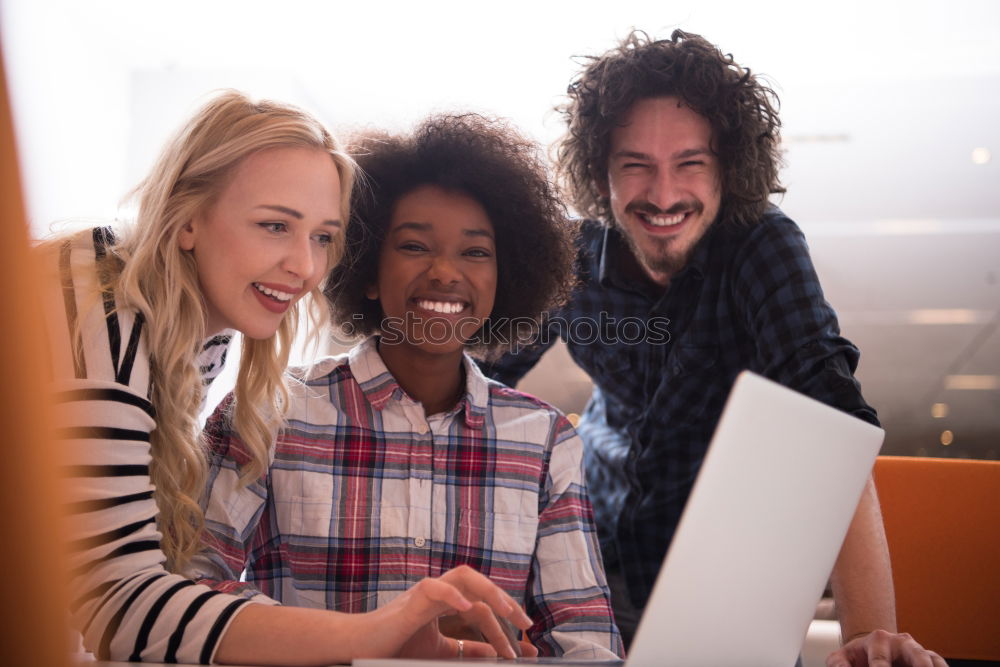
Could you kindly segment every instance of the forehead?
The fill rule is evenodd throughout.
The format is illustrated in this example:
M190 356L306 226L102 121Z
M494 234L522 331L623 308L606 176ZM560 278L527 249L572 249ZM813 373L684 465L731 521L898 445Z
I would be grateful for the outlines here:
M648 152L657 147L688 148L706 148L710 145L712 136L711 125L707 119L680 101L677 97L670 96L640 99L629 108L619 125L611 131L611 154L621 150Z
M234 166L222 191L223 198L228 195L253 200L268 200L275 197L308 200L317 205L321 204L339 209L340 179L336 164L330 154L317 148L305 147L276 147L256 151L245 157Z
M406 223L426 223L426 231L451 228L492 231L492 223L485 209L477 199L467 193L457 190L448 189L435 185L421 185L406 193L396 201L390 221L390 230Z

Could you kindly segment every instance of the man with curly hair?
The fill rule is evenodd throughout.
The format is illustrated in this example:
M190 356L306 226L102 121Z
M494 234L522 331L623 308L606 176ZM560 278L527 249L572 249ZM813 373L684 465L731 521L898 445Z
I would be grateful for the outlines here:
M876 411L866 403L854 376L859 350L840 335L835 313L825 300L800 229L767 200L781 191L778 100L770 88L702 37L677 30L669 40L655 41L635 31L616 48L591 60L568 88L569 101L562 109L569 131L557 148L557 169L569 199L584 216L578 261L581 285L568 306L550 317L539 343L500 360L488 372L513 386L559 336L564 339L574 360L589 373L597 386L578 429L586 444L586 469L618 624L628 644L651 590L736 375L747 368L877 425ZM906 635L897 635L887 547L874 487L869 481L831 578L846 643L827 664L881 664L879 656L922 665L944 664ZM665 323L669 336L653 336Z

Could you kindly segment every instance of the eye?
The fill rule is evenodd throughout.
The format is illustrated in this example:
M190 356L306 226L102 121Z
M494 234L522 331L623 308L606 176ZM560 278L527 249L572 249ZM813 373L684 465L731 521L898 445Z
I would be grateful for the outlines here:
M630 162L622 164L621 169L626 170L633 170L645 168L647 167L647 163L635 162Z
M415 241L407 241L402 243L397 247L401 250L409 252L422 252L428 249L422 244Z
M258 226L268 231L276 234L287 231L287 224L279 221L269 221L258 223Z
M471 257L476 258L490 258L494 255L489 249L480 247L472 248L465 251L464 254Z
M333 237L331 234L323 232L324 233L318 233L313 235L313 239L316 243L322 247L329 246L333 241Z
M701 166L706 163L702 160L687 160L689 161L682 162L680 166L682 167L695 166Z

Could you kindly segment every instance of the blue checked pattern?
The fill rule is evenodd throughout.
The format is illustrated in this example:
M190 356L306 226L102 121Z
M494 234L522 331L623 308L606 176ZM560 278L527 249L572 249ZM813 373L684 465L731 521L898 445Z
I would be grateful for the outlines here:
M568 307L549 318L548 339L486 367L487 374L514 386L558 336L566 340L571 355L597 385L578 430L585 443L585 466L606 565L622 569L634 604L641 607L646 602L736 375L746 368L877 425L877 414L864 400L853 374L859 360L859 350L840 335L836 314L824 298L803 234L794 223L773 206L755 226L714 225L666 290L645 280L618 229L592 221L582 222L579 267L581 285ZM580 320L603 322L604 331L618 334L618 340L580 339L586 328L573 325ZM635 344L634 330L608 324L629 318L643 322L647 339ZM654 334L664 327L669 334L665 342Z

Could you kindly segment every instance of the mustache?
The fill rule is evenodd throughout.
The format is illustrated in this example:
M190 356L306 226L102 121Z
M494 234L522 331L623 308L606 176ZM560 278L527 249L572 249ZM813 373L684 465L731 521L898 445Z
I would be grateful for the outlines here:
M626 207L626 212L631 213L639 213L651 216L656 216L660 215L667 216L676 215L684 212L691 211L698 213L702 211L703 205L698 200L680 201L675 203L666 209L662 209L645 200L637 200L629 203Z

